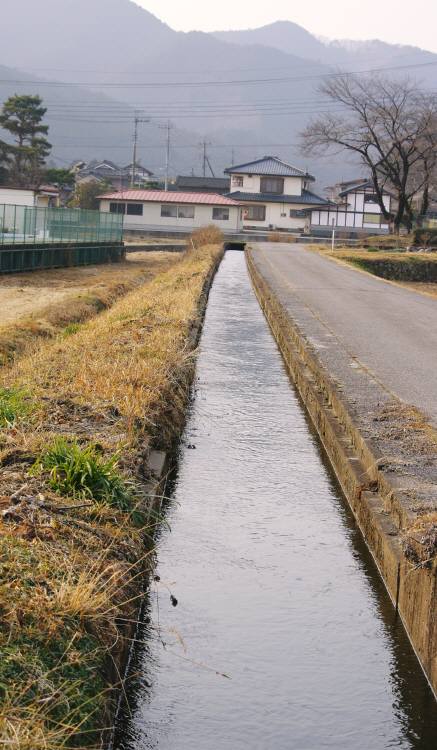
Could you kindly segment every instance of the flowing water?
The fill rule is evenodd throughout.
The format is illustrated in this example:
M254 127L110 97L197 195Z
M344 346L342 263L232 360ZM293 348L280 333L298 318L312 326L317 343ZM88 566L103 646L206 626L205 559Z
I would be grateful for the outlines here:
M179 466L161 530L157 540L157 572L161 580L150 589L131 667L129 702L119 719L115 747L119 750L380 750L391 748L437 750L437 705L350 513L308 423L250 285L242 252L228 252L213 285L202 336L193 405L180 452Z

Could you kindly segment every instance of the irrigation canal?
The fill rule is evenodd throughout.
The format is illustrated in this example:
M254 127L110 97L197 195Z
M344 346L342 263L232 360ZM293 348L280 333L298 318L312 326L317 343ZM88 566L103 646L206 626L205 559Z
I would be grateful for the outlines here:
M162 525L157 542L159 581L150 589L132 663L128 690L130 709L125 708L118 719L116 750L386 750L390 748L433 750L437 747L437 706L373 563L303 411L250 285L243 253L229 251L217 275L209 301L199 357L194 401L180 453L179 467L167 508L167 524ZM169 592L179 600L174 607Z

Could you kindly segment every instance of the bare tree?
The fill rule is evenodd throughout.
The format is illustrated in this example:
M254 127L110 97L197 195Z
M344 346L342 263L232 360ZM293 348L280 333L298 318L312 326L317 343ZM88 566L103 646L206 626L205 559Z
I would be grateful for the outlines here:
M370 173L380 208L384 218L398 233L402 223L411 231L414 218L414 198L419 194L423 195L422 210L427 208L430 181L437 165L437 96L419 90L417 84L409 79L393 80L380 76L359 76L339 73L323 83L318 91L339 107L339 113L325 114L310 123L301 135L303 151L307 154L320 154L344 149L355 154ZM388 211L383 201L383 190L388 187L396 198L394 211Z

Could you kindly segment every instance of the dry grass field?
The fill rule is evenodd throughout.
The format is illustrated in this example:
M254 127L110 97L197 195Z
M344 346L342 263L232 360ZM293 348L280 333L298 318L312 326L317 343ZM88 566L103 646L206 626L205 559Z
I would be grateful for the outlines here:
M0 560L2 584L0 588L0 745L21 750L52 750L101 747L102 732L111 720L114 683L118 684L123 635L135 622L145 574L151 569L150 552L145 546L147 497L147 456L150 448L168 449L182 430L195 361L193 332L199 324L199 303L206 283L221 258L221 246L202 245L172 262L114 303L109 309L18 357L0 370Z
M70 324L80 324L110 306L116 299L179 261L175 253L141 252L129 255L122 263L4 275L0 275L0 363L11 358L41 337L51 337Z

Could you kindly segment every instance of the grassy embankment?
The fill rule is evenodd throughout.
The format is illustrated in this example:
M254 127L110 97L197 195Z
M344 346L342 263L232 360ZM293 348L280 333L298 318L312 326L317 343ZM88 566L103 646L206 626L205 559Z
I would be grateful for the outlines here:
M408 288L437 296L437 252L406 252L405 247L412 240L407 238L398 238L398 248L387 249L393 244L393 237L378 238L378 246L374 246L368 241L368 247L346 248L340 246L332 252L330 245L315 245L309 246L311 249L385 279L395 281Z
M102 732L111 720L114 695L130 625L136 618L145 575L151 566L150 553L145 545L144 509L150 504L146 489L145 460L151 447L170 448L182 427L194 367L193 332L199 324L199 303L206 282L221 256L221 247L208 245L187 253L167 271L118 300L112 307L67 336L59 336L16 361L0 375L0 546L1 574L0 597L0 745L21 750L100 747Z
M111 306L117 299L149 280L158 273L170 267L178 259L173 253L136 253L128 256L126 260L116 264L52 270L28 273L0 275L0 307L2 311L0 318L0 364L4 364L42 339L52 338L64 330L66 334L75 330L83 323Z
M336 257L380 277L391 280L425 283L437 283L437 253L417 253L373 251L358 251L343 250L334 252Z

